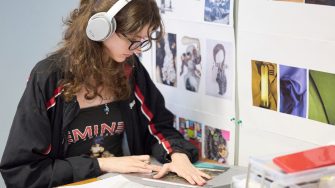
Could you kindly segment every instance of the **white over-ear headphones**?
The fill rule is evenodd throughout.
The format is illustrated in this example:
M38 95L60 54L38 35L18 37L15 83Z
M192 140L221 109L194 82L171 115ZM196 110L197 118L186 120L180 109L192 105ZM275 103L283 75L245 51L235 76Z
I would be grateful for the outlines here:
M119 0L106 12L99 12L93 15L89 20L86 29L86 34L88 38L94 41L103 41L107 39L111 34L115 32L116 28L116 21L114 17L122 8L128 4L131 0Z

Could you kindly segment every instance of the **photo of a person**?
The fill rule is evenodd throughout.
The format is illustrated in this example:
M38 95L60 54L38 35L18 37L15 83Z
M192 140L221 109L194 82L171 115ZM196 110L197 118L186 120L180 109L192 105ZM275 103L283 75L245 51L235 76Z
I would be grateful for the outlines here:
M220 163L226 163L227 161L228 154L227 141L224 137L223 134L223 130L222 130L205 125L205 146L204 150L205 152L205 156L207 159L214 160Z
M184 45L185 49L186 50L182 52L181 58L181 62L180 71L179 75L183 77L185 89L194 92L198 92L199 87L202 73L200 72L202 71L201 64L200 43L199 39L188 37L187 38L186 36L182 38L182 44Z
M157 0L160 2L159 7L161 13L163 14L168 11L168 12L172 12L173 10L172 0Z
M162 39L156 42L156 79L158 83L163 83L163 84L176 87L177 83L176 62L176 52L177 48L176 43L176 34L168 33L167 33Z
M206 74L205 78L206 82L206 94L211 96L229 99L231 99L232 87L231 68L233 67L231 59L232 55L228 53L232 52L231 48L232 46L229 42L225 42L213 40L206 40Z
M221 44L217 44L213 49L213 60L214 58L213 68L217 68L216 82L217 82L219 90L218 94L221 95L222 95L226 92L227 86L227 79L225 73L225 69L226 67L225 62L225 58L226 52L224 46ZM221 60L220 58L221 56Z

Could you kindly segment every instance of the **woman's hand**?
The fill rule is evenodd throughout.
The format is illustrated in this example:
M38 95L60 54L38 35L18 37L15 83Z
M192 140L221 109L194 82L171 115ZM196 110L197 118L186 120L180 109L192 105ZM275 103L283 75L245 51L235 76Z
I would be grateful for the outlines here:
M171 157L172 161L173 162L164 164L162 168L152 169L159 172L154 176L153 177L158 179L162 177L170 171L175 173L179 176L187 180L190 184L194 185L195 184L200 185L204 185L207 181L203 178L211 179L211 177L207 174L199 170L193 166L186 154L180 153L173 153Z
M150 164L150 156L148 155L137 155L139 156L134 156L114 157L102 158L98 158L98 160L101 171L106 172L127 173L137 172L144 173L150 173L152 172L152 168Z

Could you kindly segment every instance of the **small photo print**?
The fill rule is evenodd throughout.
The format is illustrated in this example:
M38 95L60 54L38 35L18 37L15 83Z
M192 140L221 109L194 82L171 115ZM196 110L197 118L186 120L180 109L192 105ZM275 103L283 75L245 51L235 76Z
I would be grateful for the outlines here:
M302 117L306 117L307 101L307 70L305 69L287 66L281 65L279 66L280 70L280 112L297 116Z
M328 124L335 125L335 83L335 74L328 73L319 71L310 70L309 73L309 110L308 117L309 119L321 122Z
M232 45L229 43L212 40L206 40L206 55L207 53L206 62L206 94L211 96L223 98L231 99L232 91L232 85L231 85L233 78L231 77L233 69L233 64L231 59L232 55Z
M201 158L202 148L202 124L198 122L190 120L183 118L180 117L179 120L179 132L183 135L185 139L192 143L198 149L199 153L199 158Z
M174 115L173 127L177 130L179 129L177 122L177 116Z
M138 177L143 177L144 182L145 180L149 181L152 179L154 179L155 182L163 183L167 183L167 185L166 187L169 187L168 184L174 183L172 184L176 185L172 187L174 187L178 186L179 187L189 187L191 186L190 184L187 180L179 176L175 173L171 172L168 173L163 177L159 179L155 179L153 178L151 177L157 174L157 172L155 172L150 175L149 177L148 175L143 173L138 175L137 174L133 174L136 175ZM211 178L212 179L226 172L231 168L227 167L223 167L226 169L221 170L206 168L197 168L201 171L209 175ZM203 187L212 187L214 186L209 183L205 183L207 184ZM193 187L195 187L196 186L192 186ZM166 186L161 186L164 187Z
M230 10L230 0L205 0L204 20L205 21L209 22L213 22L223 24L229 24Z
M173 12L174 7L173 6L173 0L156 0L157 2L157 4L160 10L160 13L165 14L167 12Z
M156 42L156 82L164 84L170 86L176 87L177 83L176 62L176 52L177 48L176 43L176 34L168 33L161 40L157 41Z
M315 4L322 5L335 6L335 0L305 0L305 3L308 4Z
M291 2L304 3L305 0L273 0L276 1L282 1Z
M199 39L185 36L181 39L182 46L181 47L181 57L180 55L181 62L179 75L183 80L184 88L189 91L196 92L198 92L201 78L202 74L202 67L201 62L202 60L200 48L200 43Z
M226 137L230 135L228 131L222 130L205 125L205 139L204 148L205 158L212 160L214 160L220 163L226 163L228 155L227 141L230 139Z
M313 4L322 5L335 6L335 1L333 0L273 0L276 1L280 1L293 2L300 3Z
M252 66L252 89L253 105L256 106L272 110L277 111L277 100L278 102L277 95L277 66L276 64L267 62L252 60L251 62Z

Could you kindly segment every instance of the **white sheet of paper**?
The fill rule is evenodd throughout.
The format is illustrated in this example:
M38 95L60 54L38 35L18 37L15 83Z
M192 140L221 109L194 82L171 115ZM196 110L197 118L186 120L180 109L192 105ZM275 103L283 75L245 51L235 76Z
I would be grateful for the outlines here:
M116 176L115 176L101 180L94 182L89 183L81 185L66 186L58 187L61 188L97 188L95 187L104 188L135 188L133 187L140 188L154 188L152 187L143 185L129 180L123 176L122 175L118 175Z

